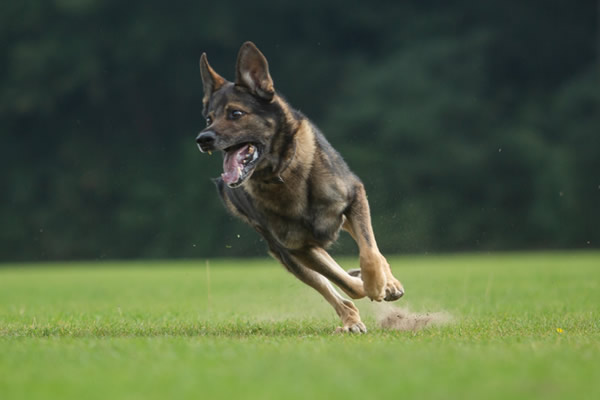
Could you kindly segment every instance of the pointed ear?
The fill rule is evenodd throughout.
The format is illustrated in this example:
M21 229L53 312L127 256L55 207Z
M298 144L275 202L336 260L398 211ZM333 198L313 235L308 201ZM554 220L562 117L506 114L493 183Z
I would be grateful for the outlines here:
M275 93L273 81L269 73L268 62L264 56L252 42L245 42L240 49L238 56L236 67L236 85L247 87L254 94L268 101L272 100Z
M204 92L203 103L205 105L207 104L209 99L213 92L219 89L226 81L223 77L216 73L208 63L206 53L202 53L200 60L200 71L202 79Z

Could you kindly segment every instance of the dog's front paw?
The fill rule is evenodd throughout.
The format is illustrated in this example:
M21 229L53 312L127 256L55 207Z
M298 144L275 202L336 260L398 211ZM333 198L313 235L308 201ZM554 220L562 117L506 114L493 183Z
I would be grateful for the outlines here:
M378 302L384 300L386 293L386 277L384 272L379 269L373 269L364 271L366 270L361 271L361 277L363 281L363 286L366 294L370 299Z
M400 298L404 295L405 291L401 282L396 279L393 275L390 267L386 259L382 255L384 266L386 273L387 279L385 292L386 292L384 300L387 301L394 301Z
M402 285L398 280L393 277L388 277L385 290L385 294L384 301L394 301L400 299L404 294L404 289Z

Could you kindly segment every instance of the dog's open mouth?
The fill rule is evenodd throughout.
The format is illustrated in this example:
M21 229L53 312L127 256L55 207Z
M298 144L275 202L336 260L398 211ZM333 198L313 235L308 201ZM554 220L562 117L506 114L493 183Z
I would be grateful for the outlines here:
M258 147L251 143L244 143L227 148L224 151L223 172L221 176L223 180L228 186L233 188L239 186L248 178L249 178L257 164L260 154Z

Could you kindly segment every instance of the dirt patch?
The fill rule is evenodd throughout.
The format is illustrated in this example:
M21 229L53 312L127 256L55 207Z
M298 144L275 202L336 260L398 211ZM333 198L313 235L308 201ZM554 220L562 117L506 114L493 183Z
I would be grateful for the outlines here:
M438 326L447 324L452 321L452 317L449 313L445 312L414 313L405 308L401 308L385 303L375 303L373 308L377 321L381 328L388 330L411 331L417 331L432 326Z

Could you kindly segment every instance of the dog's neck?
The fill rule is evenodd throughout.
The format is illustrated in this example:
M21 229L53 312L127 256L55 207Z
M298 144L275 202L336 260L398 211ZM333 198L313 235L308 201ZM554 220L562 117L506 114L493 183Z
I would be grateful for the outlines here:
M311 123L306 119L302 119L298 125L298 129L282 145L280 154L284 154L282 161L268 165L260 171L256 171L244 184L245 189L253 199L260 199L257 202L262 210L269 210L281 215L295 215L299 216L305 213L306 202L299 195L303 193L308 193L309 178L312 169L316 145L314 132Z
M314 140L314 136L311 125L307 118L299 112L292 109L289 106L280 96L276 96L273 101L279 104L283 114L280 119L278 133L274 139L266 157L268 162L266 166L259 171L256 171L253 178L260 181L265 184L285 184L289 177L298 177L298 163L294 162L299 143L301 144L300 148L312 147Z
M294 119L294 130L284 129L279 131L288 133L277 138L272 145L269 163L261 170L255 172L249 181L254 181L262 185L290 185L295 188L304 181L308 175L312 166L312 155L314 151L315 142L313 129L311 124L306 118ZM297 152L305 153L298 157Z

